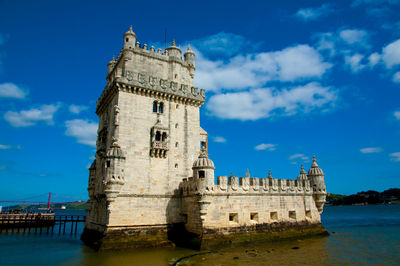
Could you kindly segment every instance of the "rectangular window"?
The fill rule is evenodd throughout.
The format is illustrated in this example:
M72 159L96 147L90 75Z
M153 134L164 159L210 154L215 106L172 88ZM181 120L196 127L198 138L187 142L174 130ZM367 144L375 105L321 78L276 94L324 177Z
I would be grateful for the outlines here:
M260 221L259 220L259 218L258 213L254 212L255 213L250 213L250 220L256 222Z
M308 218L312 218L311 211L310 210L306 210L305 212L305 216Z
M236 213L230 213L229 216L229 220L230 222L234 222L238 223L238 214Z
M276 221L278 220L278 213L276 212L270 212L270 216L271 220Z
M296 219L296 212L294 211L289 211L289 218L292 219Z

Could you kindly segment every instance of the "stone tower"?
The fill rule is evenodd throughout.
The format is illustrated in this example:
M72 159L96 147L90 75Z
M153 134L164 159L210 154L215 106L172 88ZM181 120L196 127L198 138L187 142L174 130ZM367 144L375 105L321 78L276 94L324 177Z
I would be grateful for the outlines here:
M214 178L215 163L208 157L208 135L200 126L200 107L204 104L205 92L194 87L195 55L189 46L183 56L180 48L173 42L165 51L142 45L136 39L136 35L131 28L123 35L123 48L117 58L113 58L107 65L107 83L97 103L96 112L99 118L96 158L89 170L87 213L84 231L81 238L87 244L103 249L130 248L169 245L173 242L200 245L200 247L223 246L242 241L281 239L286 237L314 235L327 233L321 224L321 216L326 198L325 175L314 160L307 175L303 165L297 179L281 179L272 177L271 170L267 177L251 177L248 170L245 176L217 176L217 185Z
M181 202L176 192L182 179L192 175L192 164L197 160L203 146L203 152L207 152L207 133L200 127L199 108L204 104L205 92L193 87L195 64L195 55L189 46L183 57L180 48L175 45L175 41L163 53L161 49L147 48L147 44L141 45L136 40L136 35L131 28L123 35L123 48L117 58L110 61L107 66L107 84L98 101L96 112L99 117L99 122L96 157L90 169L88 190L89 196L85 229L82 239L86 242L92 244L100 239L109 238L128 231L132 234L152 234L154 244L160 245L165 240L168 224L181 222L183 218L179 211Z

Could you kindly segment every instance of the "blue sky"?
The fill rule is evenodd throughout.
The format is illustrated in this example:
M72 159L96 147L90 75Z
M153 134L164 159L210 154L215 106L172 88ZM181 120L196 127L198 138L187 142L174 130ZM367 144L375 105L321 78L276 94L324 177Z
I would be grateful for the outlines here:
M87 199L88 164L93 160L98 119L94 113L96 102L105 85L106 65L113 55L117 56L122 46L122 36L131 24L140 43L154 44L158 48L164 48L164 33L166 28L168 43L174 39L184 51L189 42L196 53L195 85L207 90L207 100L201 111L201 125L209 134L209 153L216 166L216 175L228 175L232 172L238 176L244 176L248 167L252 176L265 177L270 168L275 178L295 178L300 170L300 164L310 167L312 155L316 155L320 166L325 172L328 192L346 194L368 189L381 190L400 186L400 4L400 0L356 0L352 1L280 1L276 3L247 1L243 2L221 1L177 2L115 1L111 2L91 1L0 1L0 199L20 199L51 192L72 200Z

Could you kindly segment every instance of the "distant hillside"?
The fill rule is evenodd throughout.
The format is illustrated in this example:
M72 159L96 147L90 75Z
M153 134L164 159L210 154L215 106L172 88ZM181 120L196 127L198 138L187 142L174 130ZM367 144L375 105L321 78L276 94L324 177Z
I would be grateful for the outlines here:
M50 207L52 209L61 209L63 205L64 207L65 205L65 209L70 210L82 210L86 209L86 201L77 201L67 204L51 204ZM25 204L21 204L19 205L7 206L3 206L3 211L7 209L17 209L32 210L43 209L47 208L47 205L33 205Z
M328 193L326 205L356 205L361 204L359 205L366 204L400 204L400 188L392 188L381 192L374 191L372 190L359 192L355 194L347 196L343 195L335 194Z

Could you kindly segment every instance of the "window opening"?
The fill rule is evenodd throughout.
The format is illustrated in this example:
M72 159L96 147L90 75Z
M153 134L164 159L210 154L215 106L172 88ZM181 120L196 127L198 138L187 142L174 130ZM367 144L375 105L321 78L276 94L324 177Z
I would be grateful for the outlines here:
M161 134L158 130L156 133L155 139L156 141L160 141L161 139Z
M202 170L198 172L199 179L200 178L205 178L205 171Z
M153 103L153 112L155 112L156 114L157 110L157 103L155 100Z
M258 213L250 213L250 220L253 221L258 222Z
M205 141L201 141L201 143L200 148L203 149L207 149L207 146Z
M230 213L229 216L229 220L230 222L234 222L238 223L238 214L236 213Z
M271 212L270 215L271 220L277 221L278 219L278 213L276 212Z
M159 103L158 112L162 114L163 112L163 105L164 107L163 103Z

